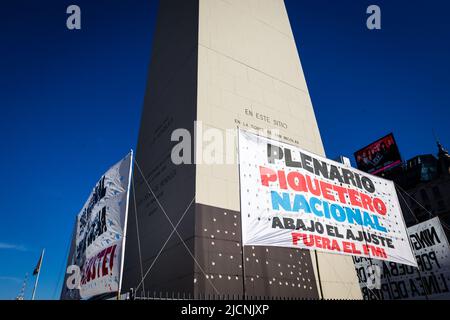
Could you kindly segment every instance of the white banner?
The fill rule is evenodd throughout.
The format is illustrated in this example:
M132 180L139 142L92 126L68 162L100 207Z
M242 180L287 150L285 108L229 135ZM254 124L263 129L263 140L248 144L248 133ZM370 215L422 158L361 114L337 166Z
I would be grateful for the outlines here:
M363 297L366 300L395 300L400 299L405 300L438 299L450 299L450 250L448 240L438 217L426 221L412 226L408 230L408 231L418 263L419 268L404 265L391 262L389 263L383 261L372 259L358 258L354 257L355 266L358 276ZM377 267L379 271L378 276L373 272Z
M74 299L78 298L87 299L104 294L119 292L121 267L123 257L124 233L126 229L126 221L128 206L129 190L131 174L132 152L123 159L108 170L98 182L77 217L75 238L73 242L73 247L70 254L65 282L66 288L63 289L62 299Z
M242 235L243 245L257 245L315 249L333 253L377 258L417 266L410 244L394 185L394 183L319 156L296 147L239 130L239 146L241 197Z

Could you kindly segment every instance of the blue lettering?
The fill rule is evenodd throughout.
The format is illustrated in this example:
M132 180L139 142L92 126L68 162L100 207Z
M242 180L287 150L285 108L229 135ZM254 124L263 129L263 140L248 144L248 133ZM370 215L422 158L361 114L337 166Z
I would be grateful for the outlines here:
M281 197L277 192L273 191L271 191L272 201L272 206L273 210L279 210L280 204L284 211L292 211L290 202L289 195L288 193L283 193L282 196L283 196L281 199Z
M346 207L345 209L347 217L347 219L349 223L353 223L356 222L356 224L361 225L362 225L362 218L361 213L359 209L355 209L353 210L350 208Z
M330 208L331 212L332 215L335 220L339 222L344 222L346 219L345 213L344 209L340 206L335 204L332 204Z
M321 205L322 203L323 202L319 199L314 197L311 197L310 200L310 204L312 211L316 216L321 217L324 215L322 211L317 208L317 205Z
M306 213L311 213L311 209L306 199L303 195L297 195L299 194L295 195L292 211L296 212L303 211Z

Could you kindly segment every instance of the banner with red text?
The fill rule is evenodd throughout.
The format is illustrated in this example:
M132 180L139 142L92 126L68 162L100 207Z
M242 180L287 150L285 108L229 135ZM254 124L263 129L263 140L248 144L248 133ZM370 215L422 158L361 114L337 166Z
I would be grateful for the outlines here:
M102 295L113 294L119 292L124 235L126 222L132 159L132 152L108 170L97 183L77 217L72 244L68 259L68 265L61 295L61 299L88 299Z
M293 146L262 137L239 129L240 186L243 245L256 245L314 249L333 253L369 257L418 266L411 248L401 210L393 182L366 173Z

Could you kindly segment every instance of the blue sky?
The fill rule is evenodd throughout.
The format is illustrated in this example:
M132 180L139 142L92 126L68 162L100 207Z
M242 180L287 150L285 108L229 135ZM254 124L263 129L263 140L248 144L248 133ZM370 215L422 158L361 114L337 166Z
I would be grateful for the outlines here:
M37 298L48 299L58 298L68 245L75 217L96 181L105 170L135 146L151 48L157 4L155 0L26 1L18 0L4 3L0 12L0 87L0 116L2 184L0 196L0 299L12 299L18 294L25 272L32 272L43 246L46 251ZM432 129L445 144L450 147L450 41L450 22L447 17L450 7L445 1L391 1L319 0L311 1L285 0L327 153L331 159L340 154L351 156L354 151L389 132L394 132L404 160L419 154L436 152ZM76 3L82 8L82 31L70 31L65 28L66 6ZM382 8L382 31L368 31L365 26L367 5L376 3ZM32 280L28 282L27 298L31 293Z

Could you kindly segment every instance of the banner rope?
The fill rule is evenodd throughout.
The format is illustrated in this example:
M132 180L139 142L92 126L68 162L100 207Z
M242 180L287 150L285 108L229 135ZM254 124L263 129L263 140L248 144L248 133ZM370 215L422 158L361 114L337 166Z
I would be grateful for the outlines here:
M406 200L402 194L403 193L399 192L398 193L403 201L407 207L409 211L413 217L415 219L416 223L420 223L419 219L418 218L411 208L409 206ZM394 186L397 188L397 185ZM400 191L400 189L397 190Z
M72 233L69 233L70 237L67 245L66 252L61 265L60 270L58 277L58 280L55 287L53 294L53 298L55 299L56 293L61 281L61 277L62 279L62 281L64 281L65 277L65 272L63 277L62 278L61 276L63 272L65 265L66 264L69 257L69 253L72 241L73 234L73 230ZM63 287L65 285L63 282Z
M136 198L135 187L135 183L134 172L131 179L132 185L133 195L134 211L136 227L137 240L138 244L138 252L140 265L141 275L141 281L143 289L141 290L145 293L144 277L143 266L141 250L141 246L139 228L137 212Z
M156 195L153 191L148 181L144 175L139 165L135 158L135 164L149 191L149 192L154 198L156 202L164 214L172 228L172 231L155 258L144 276L144 279L140 282L136 288L136 292L138 288L139 289L143 282L146 277L155 264L162 252L174 233L176 233L179 238L189 254L193 259L195 263L199 269L203 274L210 284L216 293L216 294L220 294L219 292L196 259L191 251L182 238L177 229L184 217L187 213L194 202L195 196L193 197L188 206L175 226L172 221L164 209Z
M429 300L428 295L429 295L423 279L419 266L418 265L417 269L420 280L421 278L421 283L424 289L425 295L426 300ZM419 221L417 217L414 214L412 210L406 201L406 199L401 195L403 194L399 193L408 209L414 217L415 217L417 222L419 223ZM408 232L408 237L410 244L411 248L413 251L414 255L416 254L415 251L414 246L413 248L412 243Z
M417 204L429 214L430 218L433 218L437 216L431 212L426 208L418 201L406 191L398 185L399 184L394 183L397 188L402 191ZM440 221L444 228L450 231L450 227L443 221L440 218ZM411 212L416 219L417 219L411 209L410 210ZM405 202L406 204L406 201Z

